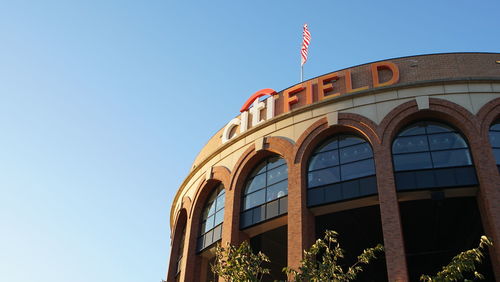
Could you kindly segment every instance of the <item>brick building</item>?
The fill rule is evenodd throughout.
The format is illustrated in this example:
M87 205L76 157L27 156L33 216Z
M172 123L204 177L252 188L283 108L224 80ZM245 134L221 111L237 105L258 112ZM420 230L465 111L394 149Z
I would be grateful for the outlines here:
M303 249L307 248L328 229L339 231L342 246L347 250L346 263L352 262L362 249L381 243L386 247L385 257L370 265L359 281L417 281L420 274L433 274L457 253L477 245L480 235L485 234L500 243L500 53L451 53L398 58L351 67L308 80L279 92L267 89L258 92L245 103L240 114L212 137L198 155L188 175L178 190L171 208L171 252L167 276L167 281L207 281L214 278L209 269L216 242L237 244L248 239L254 249L264 251L271 259L272 279L286 279L281 272L282 266L299 267ZM489 280L500 280L500 247L497 242L480 268Z

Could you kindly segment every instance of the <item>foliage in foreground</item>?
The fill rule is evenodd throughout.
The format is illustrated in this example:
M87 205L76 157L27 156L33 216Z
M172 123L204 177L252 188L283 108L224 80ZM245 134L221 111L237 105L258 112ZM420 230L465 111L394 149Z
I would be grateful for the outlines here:
M384 252L384 247L380 244L372 248L365 249L358 257L357 263L345 269L340 265L340 261L344 256L345 251L341 248L337 239L338 233L334 231L327 230L324 239L318 239L309 250L304 250L304 256L298 271L285 267L284 270L291 281L351 281L355 279L358 273L363 271L362 264L368 264L376 258L377 253ZM317 258L321 255L321 259Z
M260 281L265 274L269 274L270 270L261 266L263 262L270 262L269 258L261 252L254 254L248 242L244 241L240 246L233 246L228 243L226 249L220 245L216 247L215 256L215 264L211 265L212 270L215 274L224 279L224 281L238 281L251 282Z
M363 271L363 265L369 264L372 260L377 258L377 254L384 251L383 246L379 244L375 247L366 249L359 255L356 263L346 269L340 265L340 261L344 256L344 252L337 239L338 233L334 231L326 231L324 239L318 239L309 250L304 250L304 256L298 271L286 267L282 270L287 273L290 281L350 281L355 280L358 274ZM235 281L251 282L260 281L265 274L269 274L270 270L261 266L263 262L270 262L268 257L261 252L254 254L248 242L244 241L239 247L228 244L226 248L217 245L216 252L216 262L212 267L213 272L228 282ZM420 276L420 281L429 282L468 281L466 277L472 275L474 279L484 279L483 275L476 270L476 264L480 264L484 257L484 250L488 247L493 245L492 241L486 236L481 236L479 247L457 254L448 265L442 267L442 271L438 272L435 276L424 275Z
M475 278L480 279L484 279L483 275L476 271L476 263L481 263L484 256L483 252L486 247L493 245L492 241L487 237L483 235L480 240L479 246L473 249L465 251L455 256L450 263L442 268L442 271L438 272L435 276L423 275L420 278L421 281L430 282L460 281L472 281L466 279L465 275L472 273Z

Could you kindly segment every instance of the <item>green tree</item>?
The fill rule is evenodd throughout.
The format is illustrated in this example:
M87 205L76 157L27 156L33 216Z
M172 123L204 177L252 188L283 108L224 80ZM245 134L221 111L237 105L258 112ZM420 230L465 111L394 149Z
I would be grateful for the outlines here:
M366 249L359 255L356 263L346 269L340 265L340 261L344 256L345 251L341 248L337 238L338 232L327 230L324 239L318 239L309 250L304 250L304 256L298 271L286 267L283 269L287 274L290 281L314 281L318 282L327 281L351 281L355 279L358 273L363 271L362 265L369 264L371 260L375 259L377 254L384 251L383 245L379 244L375 247Z
M493 245L492 241L487 237L483 235L480 240L479 246L470 250L465 251L455 256L448 265L444 266L441 271L436 274L435 276L423 275L420 278L421 281L432 282L464 281L472 281L465 278L467 274L473 274L474 279L484 279L483 275L476 270L476 263L479 265L484 257L483 251L489 246Z
M270 270L261 266L263 262L270 262L269 258L261 252L254 254L248 242L244 241L240 246L234 246L228 243L226 248L219 245L216 247L215 256L215 263L211 266L214 273L218 276L229 282L232 281L251 282L260 281L265 274L269 274Z

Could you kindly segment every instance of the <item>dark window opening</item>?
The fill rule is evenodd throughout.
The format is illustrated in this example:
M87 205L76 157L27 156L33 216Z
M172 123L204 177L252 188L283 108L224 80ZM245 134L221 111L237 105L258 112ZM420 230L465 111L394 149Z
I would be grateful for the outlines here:
M339 233L339 238L340 245L345 251L345 257L339 262L345 269L355 263L359 254L366 248L374 247L378 244L384 244L379 205L337 212L316 217L316 239L323 238L326 230L333 230ZM356 281L388 281L385 258L385 254L381 254L378 258L367 265L363 265L364 271L359 274Z
M212 270L212 265L214 265L216 261L216 259L214 255L213 257L209 258L204 258L204 260L202 264L204 264L205 268L204 270L203 268L204 275L206 276L205 279L200 279L203 281L209 282L213 282L218 281L218 277Z
M270 275L264 275L262 281L286 281L287 278L282 269L287 266L287 226L284 226L268 231L251 238L250 240L250 244L254 253L262 252L269 257L271 263L264 263L262 266L270 269Z
M443 266L448 264L454 256L463 251L477 247L480 237L484 232L475 197L454 198L434 197L434 200L423 200L400 202L400 209L408 268L409 275L411 281L418 281L421 274L435 275ZM489 257L487 254L479 268L479 272L485 275L485 281L495 281Z

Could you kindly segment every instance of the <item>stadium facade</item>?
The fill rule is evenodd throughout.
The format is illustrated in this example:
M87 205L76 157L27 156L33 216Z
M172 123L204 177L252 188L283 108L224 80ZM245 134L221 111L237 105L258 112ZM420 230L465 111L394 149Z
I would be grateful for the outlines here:
M280 270L285 266L298 268L304 251L329 228L339 232L342 246L346 249L345 265L352 263L362 249L381 243L386 247L385 256L369 266L359 278L363 281L417 281L420 274L434 273L460 251L476 246L482 234L487 234L498 245L491 249L480 269L490 281L500 278L500 53L449 53L397 58L355 66L308 80L279 92L265 88L251 96L241 109L241 113L213 136L197 156L191 170L178 190L171 208L171 252L167 276L167 281L209 281L214 279L210 269L216 242L237 244L247 239L254 250L266 253L272 260L270 281L286 279Z

